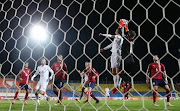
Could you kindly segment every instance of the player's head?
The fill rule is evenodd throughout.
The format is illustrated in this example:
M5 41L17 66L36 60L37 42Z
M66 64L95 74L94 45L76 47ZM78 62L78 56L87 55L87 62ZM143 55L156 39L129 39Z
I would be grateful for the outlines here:
M89 62L87 60L85 63L85 67L88 68L89 66Z
M122 31L121 33L121 28L117 28L115 32L115 35L121 35Z
M59 62L61 62L63 59L63 55L59 54L61 55L58 55L57 60Z
M158 61L159 59L158 55L153 55L153 61Z
M91 62L88 62L88 67L91 67Z
M24 64L24 68L28 68L29 62L25 62Z
M135 31L131 30L128 32L128 36L131 38L134 38L136 35Z
M41 65L45 65L46 63L46 62L45 58L42 58L41 61Z

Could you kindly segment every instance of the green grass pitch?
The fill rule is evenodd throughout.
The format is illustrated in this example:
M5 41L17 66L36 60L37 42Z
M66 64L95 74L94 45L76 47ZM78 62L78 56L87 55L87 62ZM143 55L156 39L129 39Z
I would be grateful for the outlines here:
M46 100L42 100L40 105L37 106L37 110L40 111L50 111L48 110L55 111L64 111L64 107L66 111L78 111L81 109L78 107L82 107L81 110L84 111L95 111L94 107L98 109L98 111L109 111L108 105L111 109L116 111L117 110L124 111L128 110L124 107L123 106L123 100L107 100L107 101L108 107L106 104L105 105L105 100L100 100L100 102L99 104L95 104L95 101L93 100L92 99L90 103L84 104L82 100L81 103L78 102L74 100L75 101L69 100L63 100L63 105L64 103L65 107L62 105L56 105L56 106L53 104L57 102L52 100L48 102L50 103L49 104L44 101ZM152 106L152 100L145 100L144 103L146 109L150 111L163 111L164 109L164 101L162 100L157 100L157 104L160 106ZM124 102L125 106L131 111L137 111L141 109L142 107L142 100L129 100ZM180 111L180 100L171 100L171 104L175 106L167 106L167 109L170 111ZM24 106L24 111L35 111L36 105L34 105L35 103L36 102L32 100L28 100L26 105L25 103ZM12 104L11 111L21 111L22 109L23 104L22 101L18 100L16 100L15 104ZM10 101L0 101L0 111L8 111L10 106ZM140 110L143 111L145 111L145 109ZM122 107L122 108L120 109L121 106ZM48 105L51 104L53 105ZM52 109L49 109L50 108Z

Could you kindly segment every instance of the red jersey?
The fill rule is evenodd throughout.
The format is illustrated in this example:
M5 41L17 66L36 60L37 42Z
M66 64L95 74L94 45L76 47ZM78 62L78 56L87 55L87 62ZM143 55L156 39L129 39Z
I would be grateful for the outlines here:
M127 86L125 85L127 84L123 82L122 85L122 87L125 93L125 91Z
M62 62L55 62L51 67L52 70L54 70L55 78L55 80L58 80L65 79L65 76L63 72L68 73L68 69L67 68L66 63Z
M19 82L21 83L26 84L28 83L28 77L31 72L32 71L28 68L26 68L28 69L25 68L21 69L18 75L18 79L19 78L23 79ZM32 75L29 76L32 77Z
M92 67L90 68L92 69L88 68L86 69L85 72L88 76L88 82L93 81L97 82L96 81L96 79L91 77L94 77L92 76L98 77L96 76L100 74Z
M157 63L150 63L148 67L148 69L150 73L152 78L157 79L162 79L162 72L160 71L165 71L165 68L163 64L161 62L160 65ZM159 66L160 66L160 67L159 68ZM159 69L160 69L160 70L159 71ZM154 75L155 75L155 76L154 77Z

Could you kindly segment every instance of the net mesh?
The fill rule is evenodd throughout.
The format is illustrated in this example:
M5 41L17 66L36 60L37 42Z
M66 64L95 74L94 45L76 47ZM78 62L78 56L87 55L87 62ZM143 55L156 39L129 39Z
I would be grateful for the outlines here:
M141 97L142 103L142 107L140 110L146 109L146 103L144 103L144 99L153 89L151 83L151 89L144 94L141 94L136 88L135 83L145 83L145 77L148 64L152 62L152 55L157 53L160 57L160 61L165 64L168 76L169 84L171 87L171 92L178 92L175 84L179 81L180 73L179 69L180 67L179 54L178 50L180 41L180 34L178 30L180 26L179 10L180 4L178 0L169 0L164 1L158 0L150 0L145 2L141 0L65 0L2 0L0 2L0 38L1 36L0 45L0 66L1 92L5 92L3 96L4 98L8 98L10 104L9 109L11 111L11 98L8 97L10 93L15 92L13 88L18 86L18 80L17 76L25 61L29 61L29 66L33 75L38 65L40 65L40 60L43 56L48 61L48 65L52 66L52 64L56 61L57 55L62 54L64 57L64 61L67 65L69 72L66 76L66 83L63 88L68 89L72 94L72 100L67 104L62 104L65 110L73 101L80 110L85 109L86 103L82 106L79 105L73 100L79 96L78 90L82 85L72 88L74 81L81 81L78 70L84 70L84 62L88 61L92 62L92 66L99 72L99 76L97 78L97 87L98 91L104 93L104 86L100 83L111 82L112 84L113 78L110 68L110 52L105 53L100 53L100 48L103 47L112 42L112 39L97 36L100 32L113 34L118 25L119 20L123 18L129 20L129 29L135 30L137 34L135 47L133 53L132 51L135 61L134 70L132 74L125 74L131 78L132 88L129 90L136 92ZM42 40L43 30L37 30L36 34L40 34L35 38L32 37L32 31L34 26L42 26L45 30L46 40ZM105 99L105 103L99 107L95 107L90 101L90 105L96 110L99 110L103 107L107 106L109 110L113 110L109 104L107 99ZM165 95L158 93L160 97L163 97L164 101L164 109L167 110L165 99ZM123 99L123 104L117 110L124 108L129 111ZM34 97L34 91L30 89L30 99ZM50 111L55 102L48 104ZM52 89L54 83L51 80L52 84L49 84L48 88ZM33 85L31 81L28 86L33 89ZM123 96L123 92L119 91L120 95ZM122 60L122 66L124 66L124 60ZM22 110L24 110L24 104L22 104ZM37 110L37 104L34 110ZM175 10L178 13L174 14Z

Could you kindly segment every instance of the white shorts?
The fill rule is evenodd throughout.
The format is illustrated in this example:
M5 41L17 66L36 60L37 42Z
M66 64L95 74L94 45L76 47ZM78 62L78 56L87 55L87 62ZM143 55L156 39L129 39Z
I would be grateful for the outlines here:
M82 87L85 87L83 88L88 87L88 80L86 81L84 81Z
M111 57L111 68L118 68L120 66L121 60L122 59L121 55L116 54L112 54Z
M46 87L47 89L48 82L39 83L39 81L35 88L36 90L40 90L46 92Z
M108 93L106 93L107 98L109 96L111 95Z

